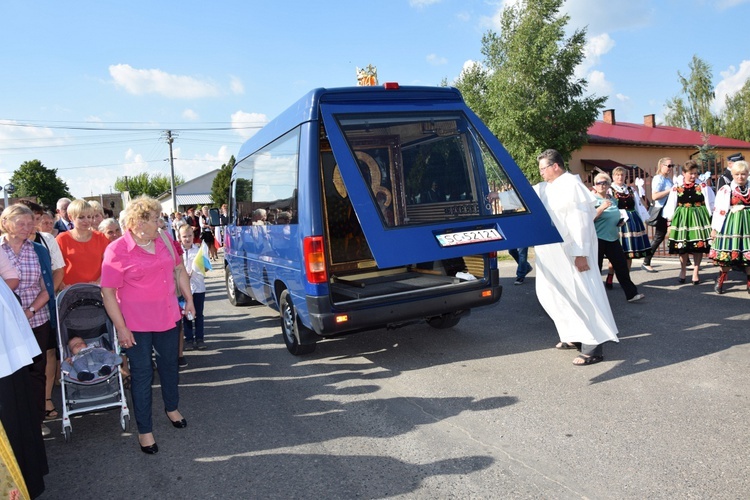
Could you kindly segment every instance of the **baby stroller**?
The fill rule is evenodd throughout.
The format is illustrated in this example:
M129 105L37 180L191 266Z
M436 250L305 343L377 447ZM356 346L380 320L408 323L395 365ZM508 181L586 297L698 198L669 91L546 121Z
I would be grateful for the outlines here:
M59 293L57 299L58 338L61 361L73 356L68 347L69 338L79 336L89 345L95 344L108 350L114 350L119 355L120 348L115 329L105 310L102 299L101 288L97 284L75 284ZM120 407L120 424L123 431L128 431L130 416L122 378L119 370L116 366L109 375L96 378L87 382L81 382L61 372L62 404L63 411L62 426L65 442L70 442L72 429L70 417L77 414Z

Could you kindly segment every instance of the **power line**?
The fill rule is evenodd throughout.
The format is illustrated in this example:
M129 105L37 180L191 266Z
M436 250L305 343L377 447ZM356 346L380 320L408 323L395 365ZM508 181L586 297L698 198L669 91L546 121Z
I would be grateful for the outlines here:
M9 127L30 128L39 128L65 130L92 131L116 131L123 132L146 131L164 131L163 127L156 128L148 127L137 127L125 128L113 127L91 126L75 126L49 125L29 123L24 123L13 120L1 119L0 125ZM265 123L261 124L245 126L206 127L195 127L173 128L173 132L188 131L227 131L236 130L259 129L263 127ZM123 123L121 122L111 122L114 123Z

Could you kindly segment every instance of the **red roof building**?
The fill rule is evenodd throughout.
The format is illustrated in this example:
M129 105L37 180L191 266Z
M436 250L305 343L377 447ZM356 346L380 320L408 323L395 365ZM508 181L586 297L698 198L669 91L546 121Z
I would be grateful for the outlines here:
M609 172L618 165L640 168L634 170L634 176L645 176L647 180L653 175L659 158L670 157L677 166L690 159L695 159L704 140L700 132L673 127L656 125L655 115L645 115L643 124L618 123L615 118L615 110L604 110L603 120L595 122L588 130L588 143L574 153L570 161L570 168L573 173L578 173L585 182L590 182L594 175L601 171ZM707 143L714 148L717 160L715 164L706 167L717 173L721 173L725 167L724 157L741 151L746 158L750 158L750 142L713 135L709 135ZM680 169L675 169L677 175Z

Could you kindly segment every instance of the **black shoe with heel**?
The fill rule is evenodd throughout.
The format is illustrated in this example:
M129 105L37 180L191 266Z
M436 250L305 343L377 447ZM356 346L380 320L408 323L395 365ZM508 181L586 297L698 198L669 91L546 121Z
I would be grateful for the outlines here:
M152 444L147 446L143 446L140 442L140 437L139 439L139 443L141 451L146 454L152 455L158 453L158 446L156 442Z
M158 453L158 446L155 442L154 444L147 446L140 446L141 451L144 453L152 455Z
M178 428L183 428L187 427L187 423L186 419L182 418L182 419L178 421L174 421L170 418L166 409L165 408L165 413L173 426L173 427Z

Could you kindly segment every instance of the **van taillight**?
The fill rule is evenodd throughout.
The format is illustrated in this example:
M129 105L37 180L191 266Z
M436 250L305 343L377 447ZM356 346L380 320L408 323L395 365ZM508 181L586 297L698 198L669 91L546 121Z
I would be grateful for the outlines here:
M385 90L398 90L399 88L399 84L396 82L385 82L383 85Z
M327 282L327 275L325 263L324 245L322 236L312 236L304 238L303 246L306 275L308 282L312 284L318 284Z
M493 259L497 258L497 252L495 251L488 253L488 257L491 259Z

